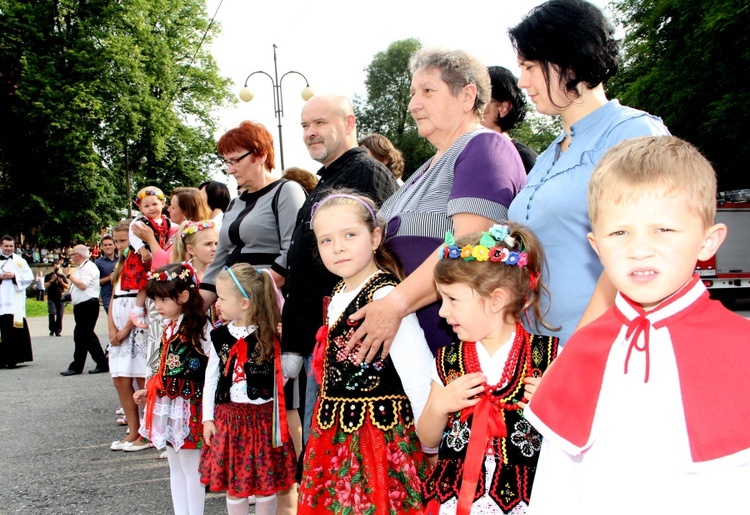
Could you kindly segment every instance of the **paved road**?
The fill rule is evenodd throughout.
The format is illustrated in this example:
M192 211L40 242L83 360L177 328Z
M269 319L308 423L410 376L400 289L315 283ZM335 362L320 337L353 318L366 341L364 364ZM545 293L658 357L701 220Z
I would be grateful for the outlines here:
M110 442L124 437L124 429L116 424L114 411L120 405L109 374L82 375L67 377L58 375L71 362L73 349L72 331L74 326L72 315L65 315L63 337L48 337L46 317L29 319L35 360L12 370L0 370L0 485L0 514L171 514L167 461L157 459L157 451L152 449L131 453L109 451ZM226 514L226 507L223 494L208 494L205 514ZM102 342L106 341L106 320L102 309L97 326L97 332ZM94 368L94 363L88 358L86 369Z

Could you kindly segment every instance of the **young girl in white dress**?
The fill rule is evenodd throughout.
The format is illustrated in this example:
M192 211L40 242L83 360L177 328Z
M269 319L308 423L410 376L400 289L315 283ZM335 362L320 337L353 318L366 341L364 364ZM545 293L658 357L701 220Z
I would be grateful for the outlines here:
M146 330L134 327L128 317L135 303L137 290L123 290L120 281L122 269L128 249L128 221L124 220L114 228L113 237L120 257L112 275L113 293L108 312L109 346L108 350L109 370L123 410L123 415L129 431L123 439L112 442L110 450L138 451L147 448L148 444L142 441L138 432L140 425L138 408L133 399L136 388L140 389L144 387L146 372Z

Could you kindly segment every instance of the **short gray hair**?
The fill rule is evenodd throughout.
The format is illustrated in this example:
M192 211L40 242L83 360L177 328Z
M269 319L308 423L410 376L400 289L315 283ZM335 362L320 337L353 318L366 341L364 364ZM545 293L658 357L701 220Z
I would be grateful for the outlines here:
M85 245L77 245L74 249L74 253L78 253L79 254L83 257L88 258L90 257L90 252L89 248Z
M417 71L428 70L439 70L443 81L448 85L453 95L457 97L463 87L469 84L474 84L478 90L473 109L478 116L482 116L486 107L491 102L491 84L487 67L478 59L462 50L449 50L438 48L423 48L413 54L409 62L410 72L414 75Z

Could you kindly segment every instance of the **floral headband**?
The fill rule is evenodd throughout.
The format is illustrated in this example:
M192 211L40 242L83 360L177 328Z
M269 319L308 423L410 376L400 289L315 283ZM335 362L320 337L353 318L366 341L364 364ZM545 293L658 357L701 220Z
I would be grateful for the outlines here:
M147 189L139 192L134 201L135 205L139 205L143 198L150 196L156 196L160 200L164 202L166 199L164 194L160 190L156 189Z
M468 244L462 247L457 247L455 237L447 231L444 244L439 250L439 258L460 259L467 261L487 261L504 263L509 266L525 267L528 263L528 255L521 240L510 236L510 228L506 225L496 224L487 232L483 232L478 245ZM518 250L512 250L518 245Z
M185 268L179 273L173 271L169 272L164 270L148 272L148 280L151 280L159 282L168 282L174 280L180 280L189 284L191 288L198 285L197 278L195 274L195 270L191 264L187 262L182 262L181 265Z
M187 236L195 233L202 230L215 227L215 222L208 220L204 221L200 221L196 222L189 221L184 227L181 232L181 238L183 239Z

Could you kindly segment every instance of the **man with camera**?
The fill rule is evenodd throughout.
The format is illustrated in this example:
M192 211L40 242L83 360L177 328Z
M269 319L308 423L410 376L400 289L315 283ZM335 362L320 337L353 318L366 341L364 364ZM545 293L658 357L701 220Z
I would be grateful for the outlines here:
M53 271L45 276L45 288L47 293L49 320L49 336L61 336L63 316L64 314L63 293L69 288L70 284L62 270L61 264L65 264L62 259L57 258L53 265Z
M89 371L91 374L109 372L109 366L96 333L95 328L100 309L99 298L100 288L99 284L100 276L99 270L90 259L90 250L84 245L76 245L69 256L70 260L78 269L71 275L68 268L62 269L71 283L71 297L73 306L75 323L74 334L74 358L67 369L59 374L66 376L81 374L88 354L92 357L96 364L95 368Z

